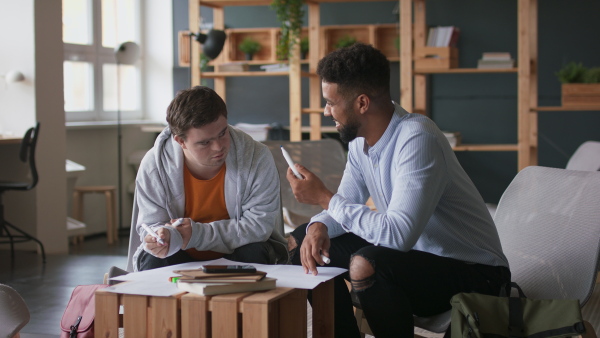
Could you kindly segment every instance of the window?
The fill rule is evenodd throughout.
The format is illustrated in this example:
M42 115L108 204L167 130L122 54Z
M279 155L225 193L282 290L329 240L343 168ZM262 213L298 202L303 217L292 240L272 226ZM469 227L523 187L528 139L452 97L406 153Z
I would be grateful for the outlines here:
M122 119L141 119L141 78L139 64L118 64L114 52L117 46L126 41L139 41L139 0L62 0L63 12L64 74L64 103L67 121L97 121L116 120L119 112Z

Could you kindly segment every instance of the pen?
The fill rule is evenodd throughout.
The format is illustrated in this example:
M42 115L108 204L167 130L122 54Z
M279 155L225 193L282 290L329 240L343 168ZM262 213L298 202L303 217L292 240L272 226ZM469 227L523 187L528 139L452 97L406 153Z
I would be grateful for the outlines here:
M303 179L303 178L300 174L295 167L293 162L289 154L282 145L281 148L284 157L289 166L292 170L295 176L299 179Z
M325 264L329 264L330 263L330 259L327 257L323 255L321 255L321 258Z
M184 218L180 218L178 219L174 222L171 225L175 227L176 227L182 224L184 220Z
M140 225L152 236L157 240L157 242L163 245L165 244L164 242L155 231L152 230L147 224L143 223Z

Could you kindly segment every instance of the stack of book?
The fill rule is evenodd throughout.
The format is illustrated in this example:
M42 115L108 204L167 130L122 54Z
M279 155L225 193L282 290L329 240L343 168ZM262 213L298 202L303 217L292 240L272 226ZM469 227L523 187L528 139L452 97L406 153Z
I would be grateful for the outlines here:
M460 132L451 132L443 131L443 133L446 137L451 147L455 147L460 145L462 137Z
M276 279L267 277L265 272L260 271L245 273L206 273L199 269L193 269L191 270L175 270L174 272L183 276L180 277L172 277L172 281L177 283L178 289L188 292L201 295L214 295L232 293L258 291L270 290L276 288Z
M426 42L426 46L431 47L456 47L460 33L460 28L453 26L438 26L429 28L428 37Z
M510 53L506 52L484 52L481 59L478 62L478 69L509 69L515 67L515 61L511 57Z

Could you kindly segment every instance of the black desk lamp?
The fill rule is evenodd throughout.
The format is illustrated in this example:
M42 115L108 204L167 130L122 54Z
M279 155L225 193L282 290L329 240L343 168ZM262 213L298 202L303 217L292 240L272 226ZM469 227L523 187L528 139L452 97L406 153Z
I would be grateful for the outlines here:
M196 41L203 45L202 53L210 59L215 59L220 53L223 49L226 37L226 33L224 31L211 29L207 34L201 33L197 33L189 32L190 39L189 40L190 62L189 76L190 78L190 87L192 83L192 64L191 59L192 51L192 41L191 37L194 36Z
M203 53L210 59L215 59L219 55L223 48L226 37L225 31L211 29L207 34L201 33L190 33L190 36L195 36L196 41L203 45Z

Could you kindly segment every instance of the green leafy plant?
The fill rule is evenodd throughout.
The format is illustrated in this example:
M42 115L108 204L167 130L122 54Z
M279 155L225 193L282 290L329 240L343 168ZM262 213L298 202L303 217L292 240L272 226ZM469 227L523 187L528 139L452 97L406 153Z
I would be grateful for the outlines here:
M356 43L357 42L356 38L353 37L349 35L344 35L335 43L334 47L337 48L342 48L350 46Z
M260 51L262 47L259 42L254 39L250 37L246 37L238 46L240 50L244 53L248 55L252 55Z
M581 63L570 62L557 72L555 74L558 78L561 83L583 83L583 75L588 69Z
M583 75L583 83L600 83L600 67L595 67L593 68L587 69L585 73Z
M204 53L201 53L200 56L200 63L199 63L201 72L204 72L208 70L208 64L210 60Z
M281 35L276 49L277 53L277 58L280 60L284 60L289 58L293 48L300 38L304 15L303 4L303 0L273 0L270 6L276 13L277 19L280 23L281 27Z
M308 53L309 49L309 41L308 37L305 37L301 39L300 44L300 48L301 54L305 55Z
M394 45L396 49L396 50L400 50L400 38L398 35L394 40Z

